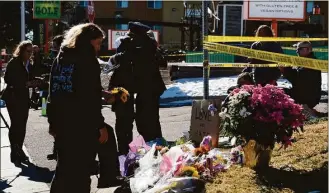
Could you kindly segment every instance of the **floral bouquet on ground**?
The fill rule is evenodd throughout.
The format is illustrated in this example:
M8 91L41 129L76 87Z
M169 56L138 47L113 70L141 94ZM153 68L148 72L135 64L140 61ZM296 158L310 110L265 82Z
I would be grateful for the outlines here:
M272 85L266 85L265 87L249 85L245 85L240 88L236 88L228 97L227 104L222 105L225 106L220 113L220 116L222 120L221 125L221 132L227 136L235 136L241 139L241 138L247 141L253 140L264 146L273 148L275 142L281 143L286 147L291 144L291 137L294 131L297 131L298 127L302 126L305 119L302 113L302 106L295 103L293 99L286 95L282 89Z

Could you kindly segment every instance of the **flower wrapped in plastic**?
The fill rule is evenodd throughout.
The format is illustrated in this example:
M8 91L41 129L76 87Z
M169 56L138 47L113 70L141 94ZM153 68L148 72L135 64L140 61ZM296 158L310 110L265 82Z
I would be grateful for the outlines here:
M105 100L107 104L111 105L115 103L115 102L119 102L126 103L128 100L130 96L129 92L124 88L122 87L116 87L114 88L113 88L108 91L103 91L103 97Z

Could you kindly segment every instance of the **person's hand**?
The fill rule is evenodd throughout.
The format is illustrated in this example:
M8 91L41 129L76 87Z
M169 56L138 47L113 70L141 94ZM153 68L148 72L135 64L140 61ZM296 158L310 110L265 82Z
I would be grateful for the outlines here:
M101 129L100 130L100 135L99 142L102 143L102 144L107 142L108 138L108 133L106 128L105 127Z

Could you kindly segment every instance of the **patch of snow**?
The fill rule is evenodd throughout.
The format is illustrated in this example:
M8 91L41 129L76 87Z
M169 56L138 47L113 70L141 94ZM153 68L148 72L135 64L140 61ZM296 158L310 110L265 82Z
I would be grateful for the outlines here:
M166 98L183 97L190 97L203 96L203 78L186 78L184 79L180 79L176 80L173 84L167 85L167 89L160 98L164 99ZM209 96L215 96L226 95L228 90L231 86L235 86L237 82L237 76L228 76L230 77L225 77L213 78L209 79ZM287 80L282 78L278 80L278 87L291 88L291 83ZM327 90L327 73L322 73L322 90Z

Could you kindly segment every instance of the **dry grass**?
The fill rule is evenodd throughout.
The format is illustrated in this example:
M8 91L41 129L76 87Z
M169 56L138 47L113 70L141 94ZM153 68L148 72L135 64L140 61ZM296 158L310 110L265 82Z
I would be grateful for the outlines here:
M261 171L255 171L246 167L234 166L230 168L227 172L220 173L214 182L207 184L207 193L219 193L223 192L228 193L237 193L266 192L308 192L318 190L322 192L328 192L328 121L324 121L319 123L305 126L304 133L295 135L296 142L285 150L283 149L279 150L279 144L275 147L271 161L271 165L269 169Z

